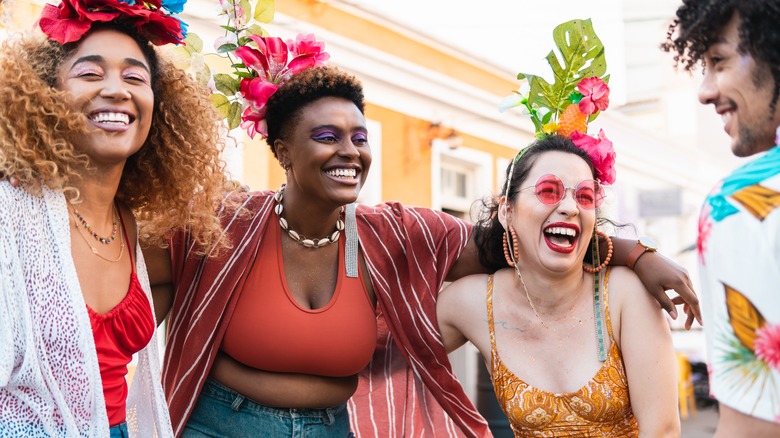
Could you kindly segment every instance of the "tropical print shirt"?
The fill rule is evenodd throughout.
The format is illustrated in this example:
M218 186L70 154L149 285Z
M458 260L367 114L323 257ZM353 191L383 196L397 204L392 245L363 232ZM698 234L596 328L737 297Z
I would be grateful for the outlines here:
M699 236L697 245L702 283L703 320L707 341L711 393L722 403L743 413L768 421L780 423L780 146L776 146L762 156L739 168L721 182L705 201L699 221Z

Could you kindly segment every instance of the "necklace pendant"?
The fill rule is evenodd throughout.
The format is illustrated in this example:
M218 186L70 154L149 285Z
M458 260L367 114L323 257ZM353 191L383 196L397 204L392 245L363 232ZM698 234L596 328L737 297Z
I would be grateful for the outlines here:
M99 255L97 249L98 248L92 247L91 248L91 249L93 253L93 254L98 255Z

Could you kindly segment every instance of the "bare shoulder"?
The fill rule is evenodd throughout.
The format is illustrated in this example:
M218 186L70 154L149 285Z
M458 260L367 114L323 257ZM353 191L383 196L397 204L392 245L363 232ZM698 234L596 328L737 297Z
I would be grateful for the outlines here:
M451 283L442 290L439 296L439 302L443 299L450 300L472 302L477 301L484 302L487 285L489 276L486 274L473 274L461 278Z
M479 320L482 314L480 310L485 308L485 296L487 288L488 275L482 274L475 274L461 278L445 287L441 292L437 300L437 314L447 322L455 326L461 326L466 327L475 320Z

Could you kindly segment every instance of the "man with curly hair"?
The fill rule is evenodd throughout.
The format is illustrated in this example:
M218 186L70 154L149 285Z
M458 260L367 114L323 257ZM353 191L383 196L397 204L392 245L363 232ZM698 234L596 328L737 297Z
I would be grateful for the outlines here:
M725 130L732 139L731 148L736 156L745 157L760 154L756 159L737 169L717 186L705 201L699 224L698 249L702 275L704 326L706 331L711 374L710 385L712 393L722 405L716 437L780 437L780 295L776 286L780 283L780 151L777 138L780 121L780 3L775 0L683 0L662 49L675 54L675 63L689 71L701 64L705 72L698 96L702 104L712 104L723 120Z

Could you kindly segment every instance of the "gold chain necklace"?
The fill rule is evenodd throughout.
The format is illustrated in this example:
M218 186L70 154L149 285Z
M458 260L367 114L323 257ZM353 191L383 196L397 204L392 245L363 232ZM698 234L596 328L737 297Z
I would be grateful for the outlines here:
M529 304L535 315L543 327L548 328L547 326L540 316L531 299L527 288L523 278L516 263L515 262L514 270L515 268L516 275L519 279L523 288L526 297Z
M119 256L115 259L111 259L104 256L99 253L96 247L93 246L83 233L80 228L78 224L78 218L73 213L69 207L68 209L73 217L74 221L74 225L77 230L77 234L79 235L92 251L93 254L106 261L113 263L120 261L123 255L125 245L123 239L120 239L120 251Z

